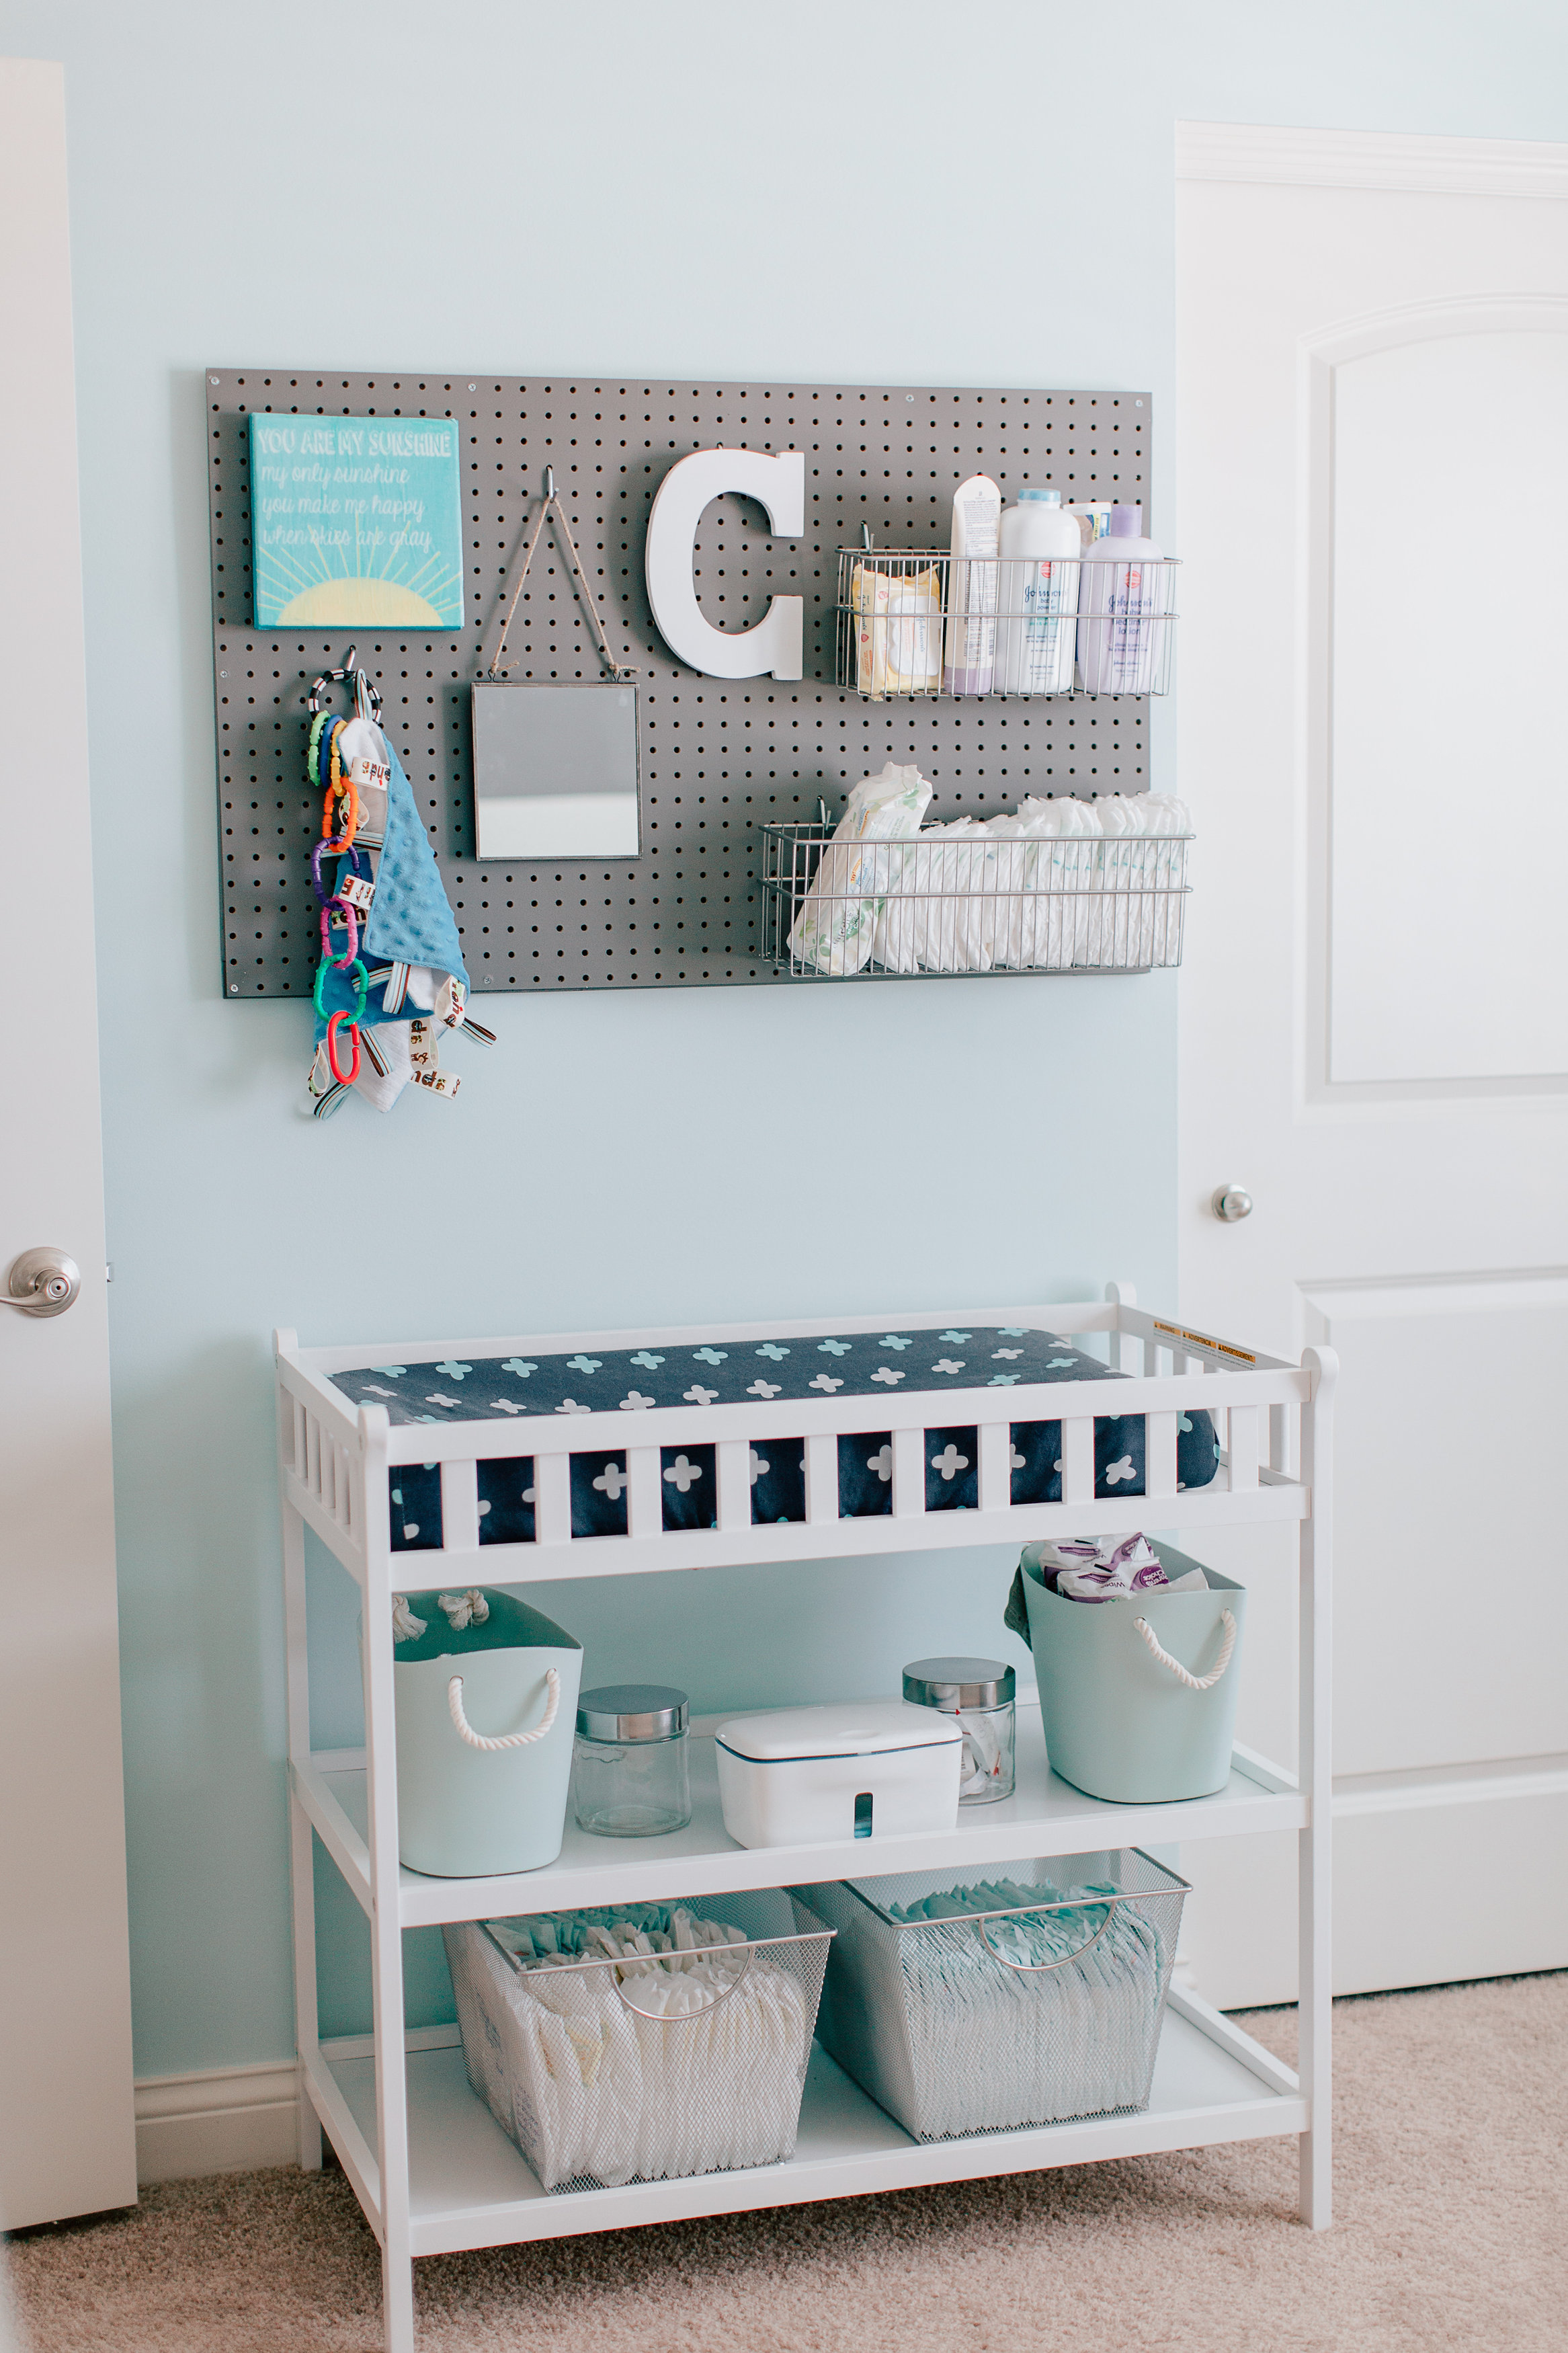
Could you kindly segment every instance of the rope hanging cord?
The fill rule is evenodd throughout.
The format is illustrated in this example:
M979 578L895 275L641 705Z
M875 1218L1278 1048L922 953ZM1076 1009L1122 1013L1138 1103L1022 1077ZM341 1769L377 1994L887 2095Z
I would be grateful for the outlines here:
M621 684L636 677L638 671L617 664L611 652L594 595L584 571L563 506L553 487L552 470L546 469L546 493L530 536L517 582L486 677L492 682L503 677L510 665L501 663L507 639L545 521L552 512L572 565L575 586L584 604L599 648L602 663L612 681Z
M515 1749L539 1741L550 1732L557 1718L561 1688L559 1673L552 1668L546 1671L548 1699L545 1713L539 1725L531 1731L495 1737L478 1734L468 1722L463 1705L463 1676L455 1674L449 1680L447 1687L448 1706L453 1725L465 1744L478 1750L493 1753Z
M1141 1617L1134 1619L1133 1624L1155 1661L1172 1672L1179 1682L1194 1692L1201 1693L1208 1690L1219 1682L1228 1667L1236 1644L1237 1630L1236 1619L1228 1609L1223 1609L1221 1614L1225 1630L1222 1645L1214 1668L1205 1676L1197 1677L1163 1648L1146 1620Z

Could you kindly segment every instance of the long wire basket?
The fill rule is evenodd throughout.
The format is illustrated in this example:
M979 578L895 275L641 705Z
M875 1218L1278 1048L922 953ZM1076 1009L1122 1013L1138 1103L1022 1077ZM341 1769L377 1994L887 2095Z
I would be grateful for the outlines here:
M872 700L939 696L1144 696L1168 692L1173 671L1177 558L1131 559L1110 553L1116 543L1102 539L1079 560L958 559L934 550L839 549L836 613L837 684Z
M763 825L761 883L761 958L792 977L824 978L1024 972L1131 973L1174 967L1182 961L1190 836L953 837L941 827L907 839L836 843L828 823L795 821Z

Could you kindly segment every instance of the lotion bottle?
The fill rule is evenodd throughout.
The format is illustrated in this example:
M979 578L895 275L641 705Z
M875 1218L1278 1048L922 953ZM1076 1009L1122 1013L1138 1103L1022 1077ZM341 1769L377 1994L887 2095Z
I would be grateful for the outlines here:
M1132 503L1112 508L1110 533L1085 553L1079 596L1077 645L1079 683L1085 691L1096 694L1146 695L1152 690L1167 607L1168 577L1159 547L1142 533L1142 507Z
M1007 694L1060 693L1071 691L1082 541L1077 517L1064 510L1058 491L1026 487L1020 491L1017 503L1003 511L999 534L1000 571L997 684Z
M990 478L980 473L961 483L953 496L948 590L945 688L951 694L984 695L992 692L994 672L997 597L998 535L1002 501L999 488Z

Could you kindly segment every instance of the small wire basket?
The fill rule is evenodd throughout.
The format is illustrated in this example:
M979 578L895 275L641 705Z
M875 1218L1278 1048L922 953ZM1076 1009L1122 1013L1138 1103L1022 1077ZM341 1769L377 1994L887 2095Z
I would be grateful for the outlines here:
M1007 1866L1012 1881L1042 1889L1039 1905L1007 1905L910 1924L892 1912L956 1887L952 1870L791 1889L801 1913L836 1928L816 2031L825 2051L918 2141L1029 2127L1091 2115L1136 2112L1147 2106L1187 1883L1139 1850L1122 1850Z
M1081 559L957 559L935 550L839 549L836 611L837 684L873 701L956 694L984 697L1141 696L1168 693L1173 667L1176 559L1119 556L1110 553L1115 542L1094 541Z
M521 1923L465 1923L444 1929L469 2083L550 2192L566 2192L784 2162L792 2157L831 1932L804 1906L788 1907L776 1892L701 1900L697 1907L622 1906L582 1916L658 1944L680 1915L699 1930L677 1949L656 1949L642 1957L580 1955L525 1963L507 1934Z
M1014 971L1142 973L1181 965L1191 836L1001 836L977 832L962 838L941 827L904 839L837 842L826 818L763 826L760 951L763 960L793 976L816 978Z

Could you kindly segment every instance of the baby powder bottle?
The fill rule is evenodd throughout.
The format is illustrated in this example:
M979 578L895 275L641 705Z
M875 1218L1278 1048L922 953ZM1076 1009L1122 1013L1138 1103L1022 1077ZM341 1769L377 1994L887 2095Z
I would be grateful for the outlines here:
M1152 691L1163 648L1168 577L1159 548L1142 533L1142 506L1120 504L1112 507L1109 534L1085 552L1079 601L1078 657L1079 682L1085 692L1110 694L1147 694Z
M1078 520L1062 508L1059 491L1024 487L1016 504L1003 511L999 531L1000 576L997 681L1004 693L1056 693L1071 691L1082 541Z

